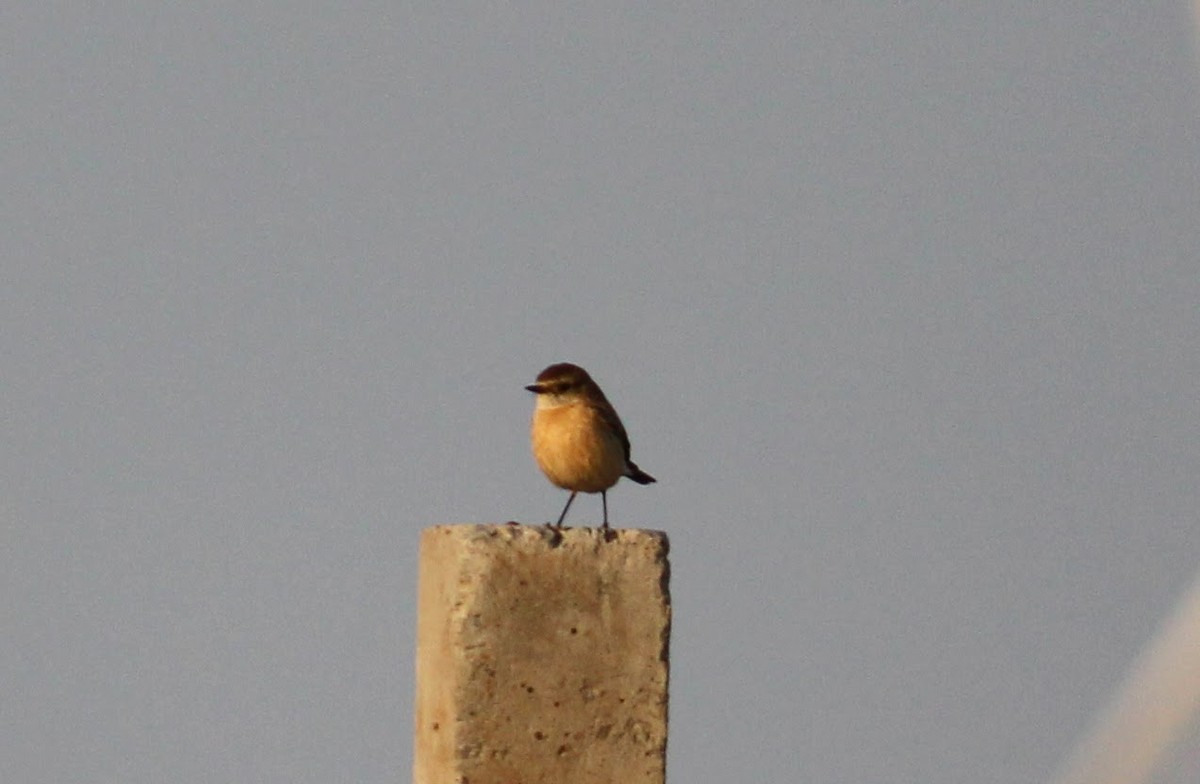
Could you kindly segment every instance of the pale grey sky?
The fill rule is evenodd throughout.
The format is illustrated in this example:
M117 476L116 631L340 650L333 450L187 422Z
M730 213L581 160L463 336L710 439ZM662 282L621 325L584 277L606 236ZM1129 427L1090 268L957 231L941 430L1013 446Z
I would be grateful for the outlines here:
M608 498L615 523L670 532L675 606L669 774L673 782L1030 782L1048 777L1084 731L1196 571L1200 462L1200 144L1196 59L1187 3L830 3L526 5L219 3L15 4L0 10L4 258L0 311L4 477L0 558L0 780L16 782L393 782L409 777L417 531L435 523L552 519L565 500L535 469L528 450L529 382L544 365L564 359L587 366L618 407L653 486L619 485ZM598 520L599 499L580 498L571 521Z

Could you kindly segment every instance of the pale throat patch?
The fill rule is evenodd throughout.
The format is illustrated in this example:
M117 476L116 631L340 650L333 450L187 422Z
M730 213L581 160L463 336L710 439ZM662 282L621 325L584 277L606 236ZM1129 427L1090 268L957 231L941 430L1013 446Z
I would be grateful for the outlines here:
M545 393L535 395L537 409L552 409L570 405L576 402L579 398L578 394L562 395L558 395Z

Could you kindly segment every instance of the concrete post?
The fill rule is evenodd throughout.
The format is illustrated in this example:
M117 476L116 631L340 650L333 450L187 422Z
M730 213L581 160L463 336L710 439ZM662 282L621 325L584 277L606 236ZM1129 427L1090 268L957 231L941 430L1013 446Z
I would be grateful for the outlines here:
M554 529L513 525L459 525L428 528L421 534L414 770L414 784L664 784L667 726L668 645L670 622L668 540L663 532L636 530Z

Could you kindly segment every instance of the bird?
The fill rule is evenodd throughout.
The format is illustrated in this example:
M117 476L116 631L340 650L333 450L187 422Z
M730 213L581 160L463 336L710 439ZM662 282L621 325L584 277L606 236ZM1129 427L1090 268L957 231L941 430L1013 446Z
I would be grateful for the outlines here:
M536 463L552 484L571 492L554 528L560 528L573 501L579 492L602 494L603 528L609 529L606 492L624 476L641 485L657 482L655 478L640 469L630 458L630 442L619 416L598 385L583 368L571 363L561 362L546 367L526 389L536 395L531 427L532 450Z

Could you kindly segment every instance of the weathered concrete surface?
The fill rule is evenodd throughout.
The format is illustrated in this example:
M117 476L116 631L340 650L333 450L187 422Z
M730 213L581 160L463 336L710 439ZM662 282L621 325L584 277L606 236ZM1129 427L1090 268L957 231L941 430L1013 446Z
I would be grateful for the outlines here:
M666 534L651 530L548 529L515 525L460 525L431 527L422 533L420 558L414 783L424 784L664 784L670 612Z

